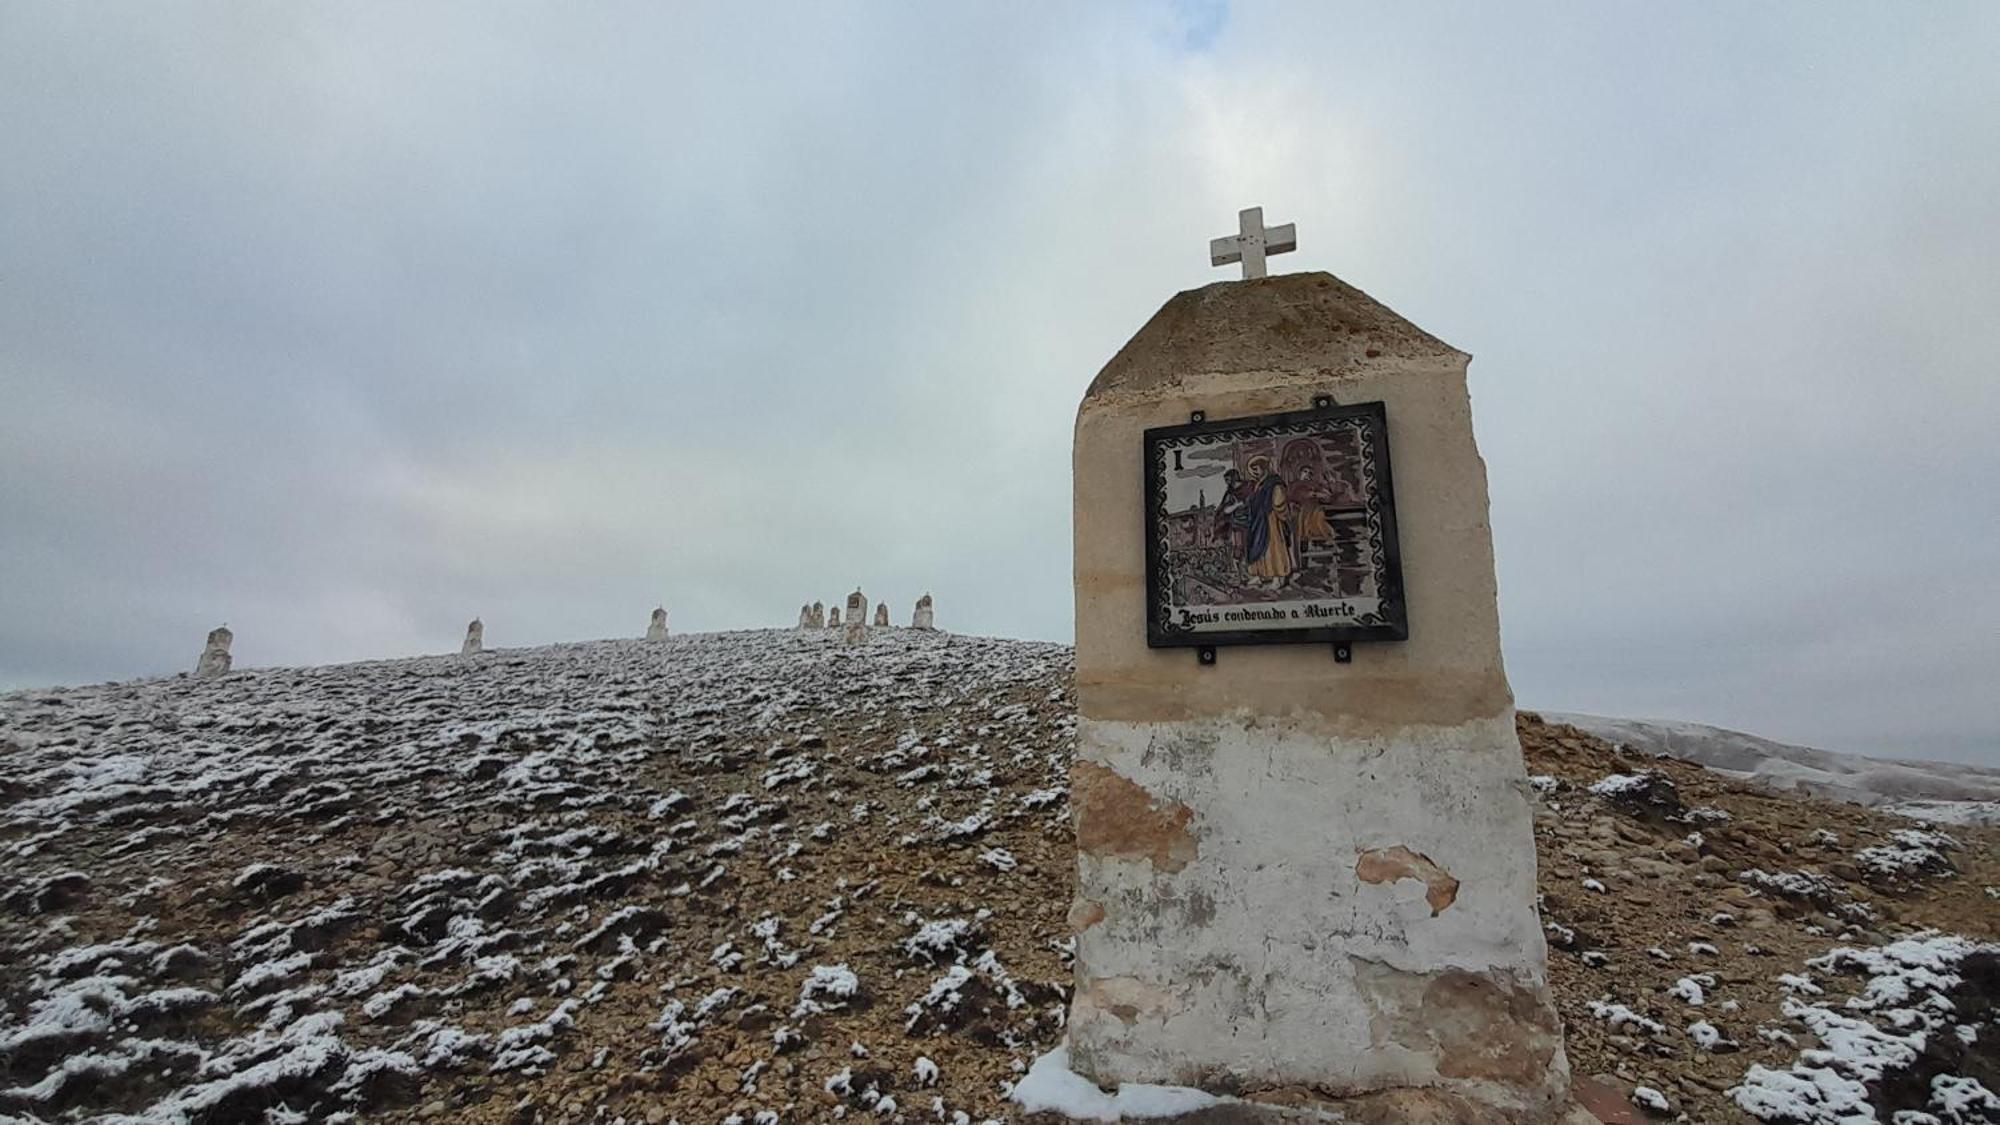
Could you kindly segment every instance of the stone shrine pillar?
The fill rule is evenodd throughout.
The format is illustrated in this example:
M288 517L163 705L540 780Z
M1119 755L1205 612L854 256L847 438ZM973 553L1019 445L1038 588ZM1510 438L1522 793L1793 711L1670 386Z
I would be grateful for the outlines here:
M863 643L866 639L867 625L868 600L861 590L858 588L846 598L845 623L843 637L844 643L851 645Z
M205 646L199 657L195 673L197 677L206 678L220 677L231 670L232 660L229 650L233 640L233 633L224 625L213 630L207 635Z
M1067 1031L1072 1069L1106 1087L1135 1082L1201 1087L1214 1093L1321 1101L1366 1120L1554 1121L1568 1108L1567 1065L1546 978L1529 795L1501 656L1485 471L1473 437L1463 354L1330 274L1308 273L1210 285L1172 297L1094 379L1078 411L1074 442L1074 562L1079 739L1072 781L1078 851L1076 987ZM1364 574L1373 514L1351 481L1371 447L1360 437L1301 443L1281 427L1167 454L1155 469L1177 479L1150 512L1145 430L1225 420L1380 403L1388 450L1376 484L1393 499L1389 539L1400 542L1400 577L1378 589ZM1369 613L1368 594L1400 593L1408 638L1302 643L1222 640L1213 647L1150 647L1149 538L1185 558L1162 599L1196 608L1238 602L1237 616ZM1323 609L1307 607L1319 582Z
M648 628L645 636L647 641L661 641L668 638L668 618L667 611L662 607L657 607L652 613Z
M841 611L838 605L828 609L828 614L825 628L832 629L840 627L841 621Z
M891 624L887 602L877 604L875 611L873 625L878 628L889 628Z
M461 649L461 655L470 655L480 653L483 649L483 622L476 617L468 624L465 636Z
M932 596L927 592L918 599L914 608L911 628L921 630L931 630L935 628Z

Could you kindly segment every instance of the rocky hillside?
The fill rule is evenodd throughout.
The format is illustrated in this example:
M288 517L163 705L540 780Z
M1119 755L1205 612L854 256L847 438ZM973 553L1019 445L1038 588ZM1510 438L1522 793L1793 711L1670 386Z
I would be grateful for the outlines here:
M825 633L738 633L144 682L0 695L0 1121L308 1121L336 1117L470 1121L973 1121L1013 1119L1007 1089L1062 1033L1071 870L1066 778L1074 730L1067 648L895 630L850 650ZM1971 1122L2000 1116L1999 1025L2000 833L1974 827L1943 834L1881 813L1761 792L1679 762L1629 757L1580 732L1523 718L1522 734L1541 803L1537 826L1553 976L1583 1092L1607 1119L1826 1121Z
M1931 1112L1952 1105L1960 1078L2000 1092L2000 934L2000 831L1958 827L1948 835L1924 824L1829 801L1782 795L1678 761L1624 753L1577 730L1523 715L1519 725L1532 782L1542 795L1536 822L1543 912L1572 1067L1598 1107L1622 1104L1640 1086L1659 1094L1660 1116L1702 1121L1891 1122L1893 1111ZM2000 1102L1967 1088L1958 1115L1935 1113L1944 1122L2000 1121ZM1930 1117L1895 1117L1895 1125L1926 1125Z
M1723 774L1774 789L1865 805L1941 823L2000 825L2000 769L1949 762L1886 759L1838 753L1773 741L1754 735L1701 724L1662 720L1638 720L1543 712L1545 716L1631 750L1681 759Z

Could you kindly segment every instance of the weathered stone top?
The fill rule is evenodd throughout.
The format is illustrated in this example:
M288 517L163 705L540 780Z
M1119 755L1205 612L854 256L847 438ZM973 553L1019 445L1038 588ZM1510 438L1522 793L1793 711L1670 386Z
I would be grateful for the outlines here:
M1180 293L1166 302L1092 381L1086 399L1113 392L1143 392L1163 387L1181 376L1257 370L1332 374L1378 356L1467 360L1469 356L1435 338L1362 291L1326 272L1309 272L1242 281L1219 282Z
M1238 713L1288 715L1345 737L1375 737L1410 729L1510 723L1512 702L1500 654L1485 471L1474 440L1466 377L1470 356L1430 336L1362 292L1323 272L1216 284L1174 295L1099 374L1078 409L1073 460L1078 708L1089 719L1140 722L1179 721ZM1349 668L1303 657L1305 645L1235 646L1211 666L1201 666L1184 650L1147 647L1143 432L1185 423L1196 408L1217 420L1305 409L1323 391L1347 403L1382 401L1389 419L1410 640L1359 647Z

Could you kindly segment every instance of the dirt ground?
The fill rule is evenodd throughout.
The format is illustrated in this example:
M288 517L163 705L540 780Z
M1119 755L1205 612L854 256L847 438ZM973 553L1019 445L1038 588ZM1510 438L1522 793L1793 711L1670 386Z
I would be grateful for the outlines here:
M1066 648L896 631L851 652L825 636L771 631L446 658L0 696L0 1117L47 1122L134 1113L160 1120L672 1121L1011 1120L1007 1087L1059 1038L1069 979L1066 917L1074 875L1066 783L1075 726ZM1536 823L1551 973L1575 1073L1618 1102L1645 1085L1667 1099L1663 1120L1750 1121L1727 1094L1754 1064L1786 1068L1812 1040L1785 1011L1788 975L1837 945L1873 946L1925 928L2000 940L2000 831L1952 828L1935 864L1876 870L1856 857L1919 825L1862 809L1758 791L1679 762L1638 757L1524 714L1519 731L1539 800ZM1964 1074L1991 1073L1999 1028L1961 1059ZM1638 777L1624 792L1590 791L1611 776ZM1688 1027L1699 1020L1718 1033L1706 1050Z

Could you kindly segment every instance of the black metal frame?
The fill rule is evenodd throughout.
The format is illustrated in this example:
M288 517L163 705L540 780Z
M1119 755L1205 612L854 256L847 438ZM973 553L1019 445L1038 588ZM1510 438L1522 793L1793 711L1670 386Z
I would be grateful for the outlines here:
M1214 645L1335 644L1338 658L1346 655L1350 641L1406 641L1408 626L1395 512L1386 409L1382 401L1337 406L1329 395L1318 395L1312 409L1259 416L1208 421L1204 411L1195 411L1189 424L1145 430L1142 447L1145 486L1146 602L1147 641L1149 648L1197 647L1204 665L1214 662ZM1366 489L1370 522L1370 545L1377 562L1382 605L1374 619L1348 624L1299 628L1198 632L1168 627L1165 615L1167 580L1163 567L1165 483L1161 451L1197 438L1211 439L1220 434L1247 430L1246 436L1278 436L1311 428L1302 424L1340 421L1361 417L1368 427L1363 477L1373 476L1373 487Z

